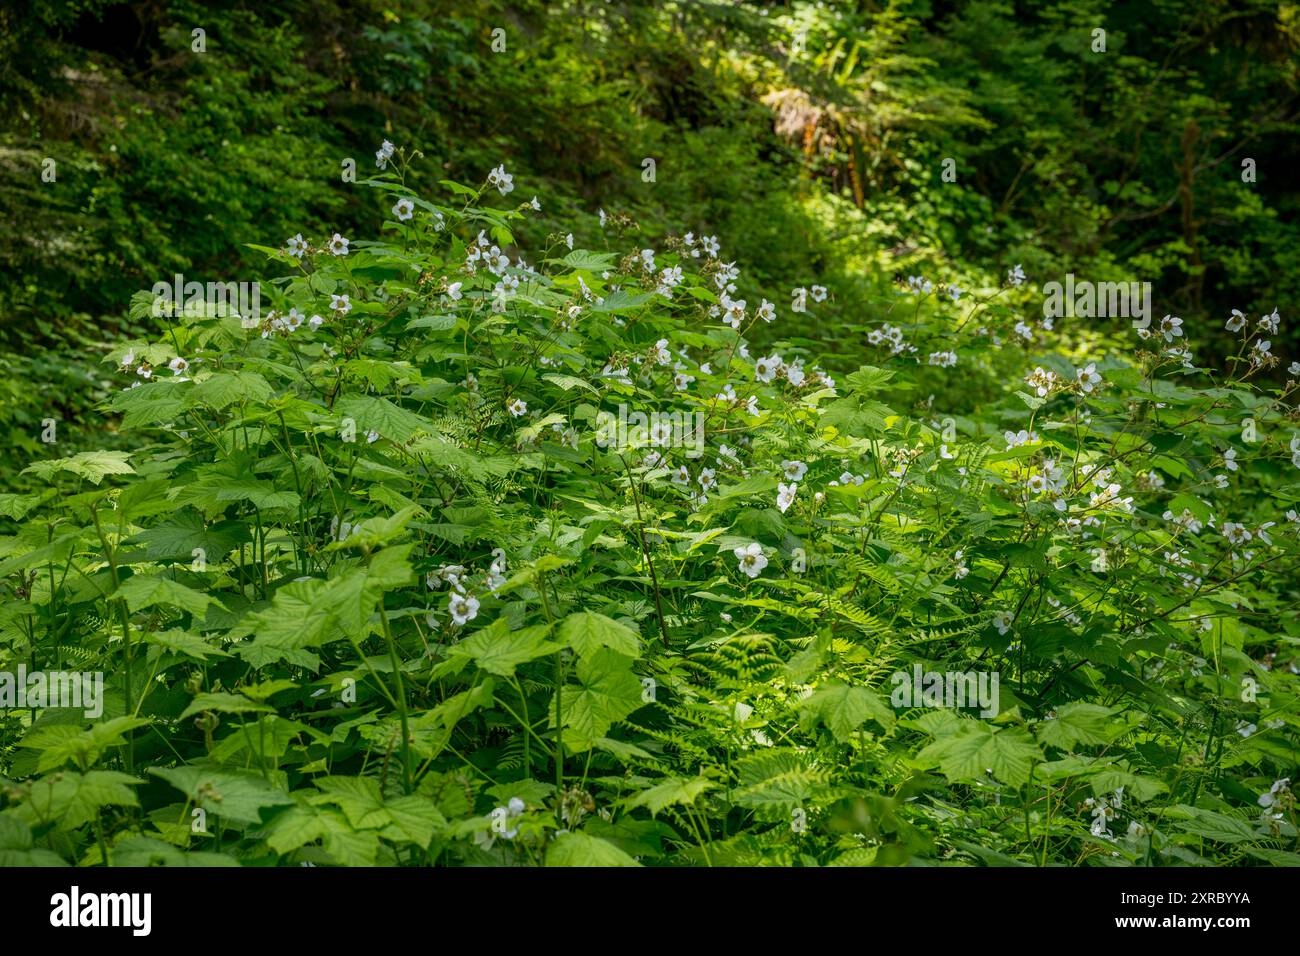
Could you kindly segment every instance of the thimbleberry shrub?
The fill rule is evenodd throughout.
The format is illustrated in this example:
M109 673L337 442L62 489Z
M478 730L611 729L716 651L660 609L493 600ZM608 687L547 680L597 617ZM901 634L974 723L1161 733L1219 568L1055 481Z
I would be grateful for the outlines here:
M972 291L915 276L859 342L811 343L798 331L836 292L811 281L777 304L750 293L722 238L701 232L650 239L627 217L601 211L589 221L526 252L514 233L540 205L502 164L477 189L449 182L433 200L407 189L408 153L385 142L369 184L391 212L379 237L297 234L266 254L259 307L251 313L140 293L132 318L156 317L160 335L121 342L106 359L117 383L100 412L120 433L112 448L57 459L32 448L23 491L0 497L18 531L0 542L0 662L5 672L102 674L96 707L5 706L0 860L31 864L532 865L1297 864L1296 806L1300 430L1293 383L1269 385L1271 317L1234 327L1242 346L1221 373L1198 366L1174 317L1073 348L1065 330L1030 326L1016 305L1024 271ZM984 384L960 406L962 382Z

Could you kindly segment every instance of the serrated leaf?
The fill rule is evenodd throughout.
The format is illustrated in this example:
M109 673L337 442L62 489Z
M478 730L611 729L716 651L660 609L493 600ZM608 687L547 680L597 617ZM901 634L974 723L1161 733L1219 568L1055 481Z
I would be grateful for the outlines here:
M559 637L562 642L570 647L580 656L586 656L601 648L608 648L630 658L639 657L641 652L639 635L629 627L602 614L590 611L582 611L571 614L560 624Z
M642 865L611 842L579 832L561 833L547 848L545 862L547 867L634 867Z

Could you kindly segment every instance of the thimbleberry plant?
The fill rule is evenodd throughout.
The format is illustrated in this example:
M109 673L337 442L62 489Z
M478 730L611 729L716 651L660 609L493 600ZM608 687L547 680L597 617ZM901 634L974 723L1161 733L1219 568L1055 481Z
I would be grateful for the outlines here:
M3 703L0 861L73 864L570 865L1205 864L1299 862L1296 808L1300 430L1293 382L1268 384L1277 315L1227 325L1242 341L1223 374L1198 367L1175 316L1096 339L1025 321L1021 266L982 290L915 276L858 342L813 342L799 333L836 292L810 280L777 304L752 293L721 238L702 231L651 239L625 215L600 214L525 251L514 233L540 205L502 164L476 188L448 182L431 198L406 187L412 154L385 141L369 184L390 214L378 237L299 233L269 248L254 310L140 292L131 313L161 333L120 342L106 359L117 384L99 412L129 441L59 459L33 448L21 491L0 496L17 533L0 540L0 663L7 674L97 674L78 707ZM978 379L1001 387L963 396L960 383Z

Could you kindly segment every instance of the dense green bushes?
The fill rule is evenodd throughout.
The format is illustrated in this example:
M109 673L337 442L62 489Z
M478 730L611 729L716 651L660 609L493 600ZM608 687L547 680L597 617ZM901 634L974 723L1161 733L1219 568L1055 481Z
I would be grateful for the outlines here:
M10 713L4 824L10 862L231 862L587 864L1214 863L1300 861L1289 775L1297 754L1295 571L1300 537L1297 421L1279 393L1254 385L1251 363L1214 386L1199 385L1168 318L1123 351L1072 361L1024 342L1006 288L973 289L930 314L921 291L867 339L876 361L844 376L826 375L818 351L782 340L838 292L815 285L780 302L738 301L740 276L712 235L619 236L611 219L591 249L556 235L531 256L502 254L535 211L527 182L500 168L477 190L450 184L430 203L406 187L408 154L371 184L392 212L376 240L315 234L271 250L260 315L196 306L168 318L161 336L120 342L107 358L120 386L108 404L133 436L131 452L96 451L30 465L47 490L0 499L21 529L4 542L0 577L17 582L1 630L10 670L102 672L97 721L74 709ZM910 413L920 371L954 380L980 374L998 390L978 414L953 415L937 399ZM971 677L956 708L924 676ZM1259 322L1240 330L1244 354L1261 355ZM776 343L761 353L749 343L758 328ZM143 293L134 310L142 319L158 301Z

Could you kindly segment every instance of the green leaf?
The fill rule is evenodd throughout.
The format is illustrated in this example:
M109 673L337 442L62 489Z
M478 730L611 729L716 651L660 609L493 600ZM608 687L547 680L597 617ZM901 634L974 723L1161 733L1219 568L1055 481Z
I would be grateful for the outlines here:
M79 726L67 724L53 724L33 728L21 742L19 746L41 752L36 766L39 773L71 763L82 769L86 769L93 765L105 751L122 743L131 730L148 725L150 719L122 716L95 723L90 729L83 731Z
M220 410L237 401L263 402L272 395L272 388L262 376L254 372L242 371L220 371L197 383L190 393L191 401L197 404L204 404Z
M635 631L623 624L597 612L581 611L570 615L560 624L559 637L562 642L570 647L580 656L586 656L601 648L608 648L630 658L638 658L641 652L639 635Z
M820 686L804 701L802 709L806 724L822 722L830 729L837 740L846 741L870 718L874 719L887 730L893 727L895 720L894 711L877 695L864 687L834 683Z
M373 431L384 438L400 443L406 443L418 431L433 431L432 423L422 416L403 408L384 398L375 396L352 396L342 399L335 408L342 418L351 418L357 423L358 439L363 440L364 434Z
M130 539L128 543L145 545L144 558L149 561L192 561L196 556L194 551L199 550L204 561L215 564L252 537L246 526L239 522L225 521L206 527L201 514L191 510L185 510L166 522L140 532Z
M1108 720L1114 712L1111 708L1096 704L1075 701L1058 707L1056 718L1043 720L1034 725L1035 733L1043 744L1068 750L1076 744L1096 745L1109 742Z
M577 831L558 835L546 850L545 863L547 867L634 867L642 865L609 841Z
M1169 816L1175 818L1179 816L1187 817L1177 823L1178 828L1184 832L1203 838L1226 843L1238 843L1259 838L1252 827L1243 820L1223 814L1186 805L1180 804L1170 809Z
M2 813L0 817L0 867L29 867L66 866L65 861L51 850L34 848L33 836L29 825L11 813Z
M266 808L292 803L292 797L268 784L259 774L248 772L226 772L198 766L184 766L175 768L148 767L148 772L166 781L181 792L198 807L227 821L255 824L260 823L260 811Z
M385 807L378 779L366 777L333 776L315 779L314 783L323 792L310 798L312 804L335 804L342 810L352 827L359 829L382 827L391 821Z
M269 846L278 853L283 855L323 838L327 830L320 811L311 806L295 805L284 811L275 815L262 833Z
M129 452L101 450L83 452L68 458L34 463L23 470L22 474L32 473L47 480L51 479L56 472L63 471L70 472L97 485L108 475L135 475L135 471L129 463Z
M564 738L566 745L578 751L588 750L616 723L643 705L641 683L631 669L631 659L607 648L601 648L580 659L576 669L580 687L576 689L571 685L565 686L561 704L566 730ZM552 724L554 720L554 704L550 709Z
M989 769L997 779L1015 786L1028 782L1033 764L1042 760L1041 751L1022 730L1010 728L998 731L981 721L965 720L960 731L931 743L916 756L922 766L937 766L951 782L964 782L984 779Z
M181 719L200 713L209 712L228 714L261 713L274 713L274 709L267 705L257 703L239 695L221 692L215 693L200 693L180 715Z
M27 800L17 807L17 812L31 825L54 822L66 829L76 828L97 818L100 810L108 806L139 806L137 796L131 788L140 785L141 781L129 775L114 771L93 770L83 774L71 771L63 771L32 782Z
M453 648L454 655L467 657L485 671L504 677L512 677L518 665L547 656L561 649L563 645L547 640L550 630L549 626L534 626L512 631L506 619L502 618L466 638Z
M697 797L707 790L716 788L717 784L704 777L698 776L693 778L685 778L675 777L635 794L624 801L624 805L628 810L644 806L654 817L668 806L679 805L693 805Z
M121 584L114 596L123 599L132 612L158 605L174 606L200 619L210 604L221 604L209 594L192 589L168 578L158 575L135 575Z
M222 657L231 657L229 653L218 647L202 636L177 629L172 629L166 631L150 633L143 636L143 640L147 643L157 645L175 653L205 661L211 656Z

